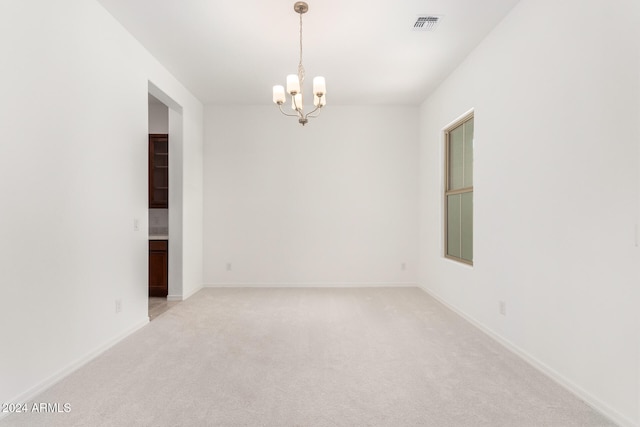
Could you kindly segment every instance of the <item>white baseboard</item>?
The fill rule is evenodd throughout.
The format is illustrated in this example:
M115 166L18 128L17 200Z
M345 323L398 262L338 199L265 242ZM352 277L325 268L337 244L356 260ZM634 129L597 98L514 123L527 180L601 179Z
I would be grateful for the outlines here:
M369 283L347 282L294 282L290 283L272 282L257 282L252 283L236 283L232 284L224 283L217 283L204 285L205 288L231 288L235 287L240 288L321 288L355 288L388 287L419 287L417 283L391 283L381 282Z
M201 286L199 287L194 289L187 293L183 295L183 300L185 300L189 298L194 295L204 287Z
M167 297L167 301L183 301L189 298L195 294L203 288L202 286L199 287L183 295L168 295Z
M10 401L14 403L24 403L30 401L38 395L100 355L128 336L135 332L149 323L148 316L145 319L86 354L49 377L40 383L27 390ZM0 420L10 414L8 413L0 413Z
M431 290L422 286L418 286L424 291L448 308L459 315L493 339L536 369L582 400L594 409L603 415L622 427L639 427L636 423L627 417L621 414L610 406L571 381L561 374L525 351L510 341L484 325L449 303Z

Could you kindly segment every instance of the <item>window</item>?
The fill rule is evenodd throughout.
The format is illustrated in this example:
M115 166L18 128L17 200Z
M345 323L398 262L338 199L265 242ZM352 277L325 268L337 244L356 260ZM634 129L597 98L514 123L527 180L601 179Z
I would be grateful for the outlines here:
M445 198L444 202L445 212L445 257L469 264L473 264L473 148L474 120L472 114L463 118L445 131Z

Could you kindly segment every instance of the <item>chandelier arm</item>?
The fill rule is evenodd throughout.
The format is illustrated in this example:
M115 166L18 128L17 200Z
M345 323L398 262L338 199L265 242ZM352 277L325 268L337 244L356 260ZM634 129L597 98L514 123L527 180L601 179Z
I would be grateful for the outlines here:
M311 115L315 112L319 110L320 110L321 107L316 107L315 109L306 114L304 118L314 118L318 117L320 113L318 112L319 113L315 115Z
M303 108L304 110L304 105L297 106L296 98L297 97L293 96L292 100L295 107L295 111L298 113L298 117L301 118L305 118L304 115ZM301 87L300 95L302 95L302 89Z
M285 112L282 108L282 104L277 104L279 108L281 113L286 116L295 117L299 117L299 114L289 114Z

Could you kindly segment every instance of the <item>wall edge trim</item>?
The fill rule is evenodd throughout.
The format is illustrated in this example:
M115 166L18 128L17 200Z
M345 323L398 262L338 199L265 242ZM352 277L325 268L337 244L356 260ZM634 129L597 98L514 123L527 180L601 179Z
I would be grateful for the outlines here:
M432 290L422 285L418 285L419 288L442 304L447 308L463 318L488 336L492 339L523 360L538 371L552 380L569 392L585 402L589 406L610 420L623 427L638 427L639 425L604 402L591 394L567 378L563 375L499 334L448 302Z
M189 298L195 294L203 288L202 286L199 287L194 289L190 291L183 295L168 295L167 297L167 301L183 301Z
M56 372L11 400L12 403L24 403L31 400L90 362L117 344L149 323L149 319L146 315L143 320L139 322L98 346L81 357L72 362ZM9 413L0 413L0 420L11 414Z
M231 288L235 287L242 288L267 288L271 287L276 288L298 288L315 287L338 288L356 288L379 287L419 287L418 283L409 282L405 283L391 282L241 282L237 283L219 283L205 284L203 288Z

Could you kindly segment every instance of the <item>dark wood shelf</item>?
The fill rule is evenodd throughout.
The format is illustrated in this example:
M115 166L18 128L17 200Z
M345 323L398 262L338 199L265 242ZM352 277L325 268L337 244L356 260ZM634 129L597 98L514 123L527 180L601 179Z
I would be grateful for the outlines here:
M164 297L168 295L168 240L151 240L149 243L149 296Z
M168 164L168 134L149 134L149 170L148 174L149 190L149 208L168 208L169 167Z

